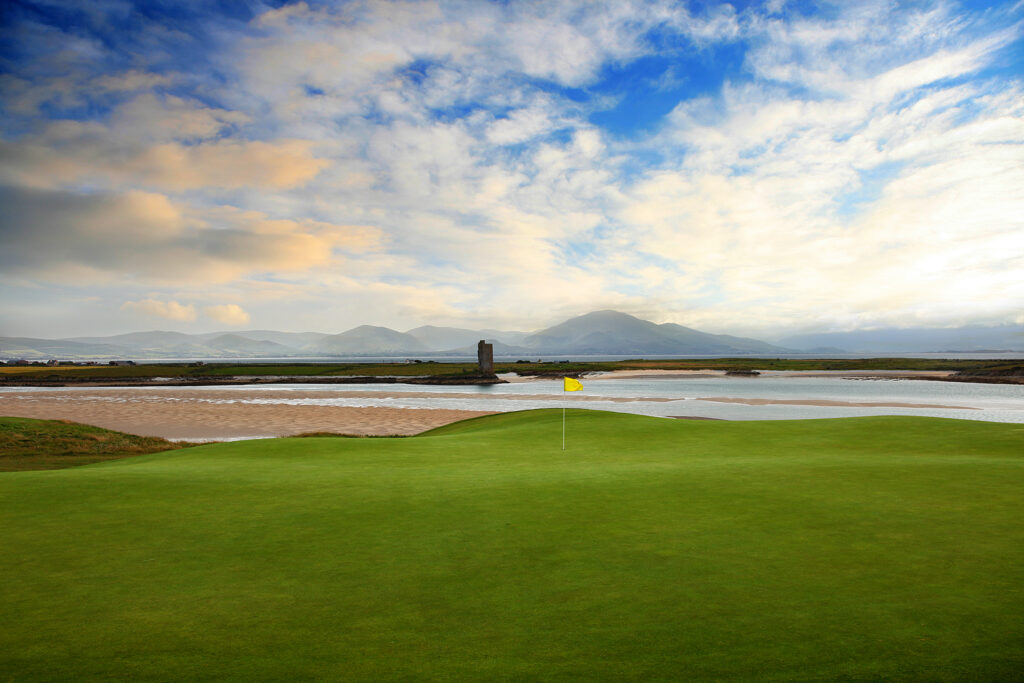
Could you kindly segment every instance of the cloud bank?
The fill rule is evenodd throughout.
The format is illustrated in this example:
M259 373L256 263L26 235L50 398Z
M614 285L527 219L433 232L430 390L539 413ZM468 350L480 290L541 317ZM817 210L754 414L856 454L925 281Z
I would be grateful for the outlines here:
M532 327L598 308L611 308L718 332L766 335L860 327L1011 322L1024 302L1024 98L1021 58L1023 7L1009 1L978 10L942 0L903 7L880 1L831 5L694 3L653 1L615 3L303 2L226 14L188 3L160 11L89 9L57 2L21 5L5 14L0 137L0 263L5 284L0 319L8 334L83 334L24 315L26 301L78 326L84 289L94 321L128 331L145 325L140 315L156 315L197 329L211 323L336 332L365 322L405 329L424 323Z

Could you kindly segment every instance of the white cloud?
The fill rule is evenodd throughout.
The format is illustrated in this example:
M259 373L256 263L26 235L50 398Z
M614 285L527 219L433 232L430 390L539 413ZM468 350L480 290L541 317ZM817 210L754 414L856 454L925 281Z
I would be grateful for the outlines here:
M124 92L150 90L156 87L172 85L175 81L175 77L163 74L156 74L134 69L125 72L114 74L108 74L95 79L94 85L107 91Z
M804 18L779 2L738 12L726 3L690 10L676 2L414 3L368 1L323 6L293 4L266 11L239 35L225 36L210 64L223 88L179 70L170 77L145 70L144 63L98 77L64 55L37 71L0 76L6 108L23 126L0 140L5 275L37 282L103 282L106 287L166 287L142 300L193 300L213 319L240 319L245 310L222 301L260 301L259 316L330 315L331 325L484 320L534 321L611 306L720 331L820 324L827 326L1003 317L1024 295L1015 273L1020 271L1024 100L1019 81L978 77L1020 33L1020 26L984 15L972 25L954 5L939 1L919 10L882 2L837 4L826 17ZM663 71L661 97L718 72L699 67L725 47L747 50L743 67L701 97L682 101L651 133L632 137L599 128L596 112L615 106L620 95L594 86L603 75L647 55L675 65ZM97 116L48 121L41 112L100 101L110 106Z
M192 304L183 305L175 301L163 301L152 299L144 299L137 301L128 301L121 305L121 310L134 313L140 313L147 316L157 317L180 322L189 322L196 319L196 310Z
M241 188L285 190L305 185L330 164L327 160L316 158L311 151L312 143L308 141L283 139L271 141L214 140L200 144L163 143L150 146L131 146L118 139L115 129L105 129L97 136L96 125L58 124L47 131L47 138L64 137L58 144L47 140L0 143L0 179L26 186L45 188L78 187L82 184L119 187L137 186L173 192L194 189Z
M177 203L164 195L135 191L119 194L93 194L0 188L0 197L6 209L0 217L0 232L7 246L0 254L0 262L9 272L32 273L41 280L72 282L89 272L89 279L183 282L195 281L224 282L261 272L296 274L332 264L335 258L376 248L381 236L378 228L362 225L346 225L310 220L275 219L263 213L228 206L204 208Z
M203 311L209 317L219 322L230 325L243 325L250 322L250 314L237 304L219 304L204 307Z

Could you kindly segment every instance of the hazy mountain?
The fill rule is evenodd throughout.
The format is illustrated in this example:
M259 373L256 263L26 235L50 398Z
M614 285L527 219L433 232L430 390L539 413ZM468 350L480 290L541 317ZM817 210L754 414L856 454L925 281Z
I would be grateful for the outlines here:
M591 313L574 318L530 336L523 341L523 345L537 352L550 353L653 355L676 354L736 354L785 352L782 348L757 340L726 335L712 335L671 323L658 325L620 312L606 310Z
M184 345L196 343L201 336L169 331L148 331L116 335L105 337L76 337L65 340L92 344L111 344L129 349L168 348L178 345Z
M1024 325L977 326L973 325L955 328L921 328L860 330L845 332L806 334L787 337L778 342L788 347L799 349L813 349L823 347L835 347L856 353L880 353L891 352L900 353L923 352L1024 351Z
M526 338L533 333L528 332L486 329L479 330L480 335L479 339L491 340L512 346L519 346Z
M0 337L0 358L35 360L43 360L67 358L89 359L98 358L113 358L122 357L126 351L123 347L107 344L87 343L65 340L51 340L32 338L8 337Z
M511 348L527 336L528 333L493 330L488 329L478 330L450 327L440 327L427 325L410 330L405 333L416 338L432 351L442 352L472 348L474 353L478 342L483 339L495 345L495 353L498 353L498 344Z
M441 327L426 325L407 331L406 334L415 338L427 349L438 351L461 348L476 345L479 340L488 338L480 331L450 327Z
M492 350L495 357L502 356L519 356L525 358L529 358L537 353L533 350L518 346L509 345L493 339L485 339L487 342L492 344ZM472 344L461 347L445 350L443 355L467 355L473 357L477 356L479 339Z
M151 331L102 337L77 337L73 341L92 345L103 344L113 345L103 354L118 357L163 358L260 357L290 356L298 354L298 349L270 341L253 339L238 333L220 332L194 335L167 331ZM77 357L83 354L57 353L67 357Z
M275 342L263 340L255 340L236 334L223 334L206 342L206 346L222 352L226 355L231 355L257 357L277 357L295 354L295 349Z
M151 331L100 337L80 337L58 340L0 337L0 358L37 360L56 359L261 358L304 356L394 355L422 356L436 353L474 356L480 338L493 343L495 355L528 358L543 355L607 354L628 356L701 354L714 355L775 354L803 350L824 355L847 352L866 353L958 352L1007 350L1024 352L1024 325L894 329L796 335L780 340L780 347L750 338L710 334L672 323L657 324L615 311L598 311L571 319L534 334L425 325L403 333L388 328L364 325L339 334L278 332L267 330L194 334L164 331Z
M422 352L431 350L414 336L383 327L364 325L339 334L326 337L306 348L309 353L327 355L373 355Z
M197 336L204 341L228 334L232 334L252 340L273 342L289 348L292 354L303 348L314 344L330 335L326 333L312 332L295 333L266 330L247 330L243 331L226 332L222 331Z

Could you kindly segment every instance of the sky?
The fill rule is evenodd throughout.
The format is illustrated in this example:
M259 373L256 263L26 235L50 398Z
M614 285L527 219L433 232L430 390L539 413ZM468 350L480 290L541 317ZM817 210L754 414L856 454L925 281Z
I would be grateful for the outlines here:
M886 1L508 1L340 2L5 0L0 18L0 335L54 338L159 329L193 332L253 329L338 333L364 323L405 330L424 324L515 330L535 330L590 311L611 309L711 332L775 338L795 332L1024 322L1024 2Z

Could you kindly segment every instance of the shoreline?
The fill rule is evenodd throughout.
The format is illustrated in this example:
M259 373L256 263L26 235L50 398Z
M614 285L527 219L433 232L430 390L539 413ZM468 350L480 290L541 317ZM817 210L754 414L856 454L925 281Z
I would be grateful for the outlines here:
M263 385L217 389L178 385L173 387L79 387L13 388L0 392L0 415L44 419L64 419L140 435L194 441L291 436L308 432L327 432L365 436L409 436L456 421L508 411L508 402L521 403L527 408L563 397L562 393L501 393L404 391L369 388L358 389L299 387L282 390ZM957 410L966 413L981 410L975 407L896 400L856 400L742 397L719 394L712 396L601 396L580 392L571 397L578 407L640 403L662 404L662 416L696 419L716 419L701 416L701 404L737 404L753 406L809 406L843 408L903 408ZM647 371L641 377L678 378L677 371ZM592 377L583 379L598 386L601 378ZM553 388L545 377L544 384L539 390ZM707 373L689 373L686 377L699 377ZM349 405L336 405L338 398ZM436 399L445 407L434 407ZM392 401L411 400L403 405Z
M385 376L287 375L184 377L178 378L150 377L96 378L82 377L42 378L20 377L16 375L0 375L0 388L120 387L125 388L158 387L174 388L287 384L320 384L341 385L364 384L401 384L443 386L487 385L558 380L564 375L595 381L642 378L659 379L679 379L721 377L735 375L733 371L708 369L625 369L548 373L504 373L493 376ZM1024 384L1024 376L1008 375L959 375L953 370L759 370L757 375L740 375L741 378L772 377L819 378L823 377L862 380L907 380L997 384Z
M906 380L993 384L1024 384L1024 376L1006 375L957 375L957 371L948 370L759 370L757 375L732 375L739 378L778 377L807 378L833 378L857 380ZM601 371L583 374L583 378L593 381L613 379L647 378L654 379L674 379L722 377L730 376L730 370L652 370L623 370Z
M98 397L57 391L24 395L13 393L0 394L0 414L12 417L68 420L143 436L153 436L179 441L208 441L284 437L311 432L327 432L360 436L410 436L457 421L492 414L497 411L449 409L416 409L410 408L244 403L233 401L211 401L171 395L139 401L130 389L117 395Z
M142 387L176 387L227 386L279 384L404 384L446 386L490 385L508 383L497 376L491 377L469 376L465 377L371 376L317 376L303 375L229 376L166 378L132 377L116 378L28 378L22 379L16 375L0 376L0 387L24 388L35 387L76 387L80 386L137 388Z

